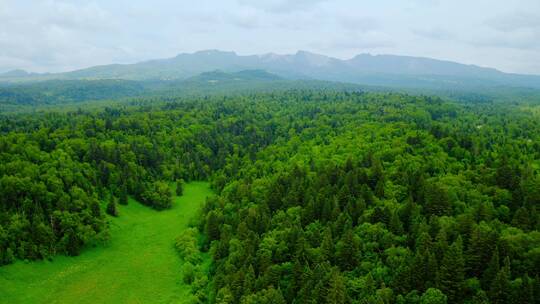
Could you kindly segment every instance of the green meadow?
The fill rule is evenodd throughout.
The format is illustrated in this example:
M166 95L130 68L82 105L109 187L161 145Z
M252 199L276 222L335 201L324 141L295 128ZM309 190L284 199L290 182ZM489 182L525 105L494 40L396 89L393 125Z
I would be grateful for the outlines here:
M57 256L51 261L25 262L19 261L11 265L0 267L0 303L184 303L189 297L189 287L182 282L182 262L174 248L174 239L187 228L189 223L197 214L205 200L211 193L208 183L202 182L193 182L185 185L183 197L176 197L172 209L157 211L131 200L127 206L119 206L120 217L110 218L111 238L107 244L86 248L78 257Z

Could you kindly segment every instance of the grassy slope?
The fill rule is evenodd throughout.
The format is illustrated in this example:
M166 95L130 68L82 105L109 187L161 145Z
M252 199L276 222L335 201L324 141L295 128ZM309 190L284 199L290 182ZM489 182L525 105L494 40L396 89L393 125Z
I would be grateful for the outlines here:
M194 217L207 196L211 194L208 184L203 182L196 182L185 185L184 195L176 200L172 209L159 212L152 210L133 201L127 206L120 206L120 217L111 220L111 241L106 245L87 249L78 257L57 256L53 262L45 261L27 263L20 262L0 268L0 302L5 303L182 303L188 297L189 287L183 284L181 278L181 262L173 246L175 237L188 226L189 220Z

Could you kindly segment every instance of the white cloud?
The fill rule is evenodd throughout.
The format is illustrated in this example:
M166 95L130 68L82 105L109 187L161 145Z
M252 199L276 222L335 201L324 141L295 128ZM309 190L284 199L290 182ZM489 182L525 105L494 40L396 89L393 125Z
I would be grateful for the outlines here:
M22 68L34 71L62 71L100 64L129 62L173 56L178 53L214 48L235 51L242 54L269 53L289 53L304 49L342 58L352 57L360 52L386 53L432 57L499 68L511 72L540 73L540 66L533 64L540 61L540 0L460 0L450 1L428 0L382 0L375 2L351 0L292 0L226 0L218 1L156 0L151 2L142 0L73 0L69 1L51 0L0 0L0 71L15 68Z

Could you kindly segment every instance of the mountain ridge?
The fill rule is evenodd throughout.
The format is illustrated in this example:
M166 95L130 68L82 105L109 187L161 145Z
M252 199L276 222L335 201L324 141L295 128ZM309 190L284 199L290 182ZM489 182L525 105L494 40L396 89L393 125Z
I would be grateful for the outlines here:
M282 55L273 53L254 55L239 55L235 52L212 49L188 53L181 53L172 58L157 59L128 64L119 64L101 65L67 72L39 74L18 70L0 74L0 81L33 81L57 79L65 80L76 79L169 80L184 80L202 73L219 70L230 73L246 70L263 70L286 79L313 79L354 83L371 85L415 87L440 87L449 85L470 87L471 85L525 87L540 88L540 76L506 73L496 69L424 57L389 55L358 54L349 59L340 59L307 51L300 50L293 54Z

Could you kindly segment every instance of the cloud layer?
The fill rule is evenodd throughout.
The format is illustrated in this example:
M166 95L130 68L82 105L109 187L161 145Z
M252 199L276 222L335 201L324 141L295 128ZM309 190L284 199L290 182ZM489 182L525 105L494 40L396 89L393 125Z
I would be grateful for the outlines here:
M540 74L540 0L479 0L475 1L401 0L362 1L352 0L294 0L262 0L180 1L166 0L144 1L140 0L94 1L73 0L69 1L49 0L0 0L0 71L19 68L40 72L64 71L102 64L135 62L142 60L174 56L178 53L207 49L233 50L241 54L268 53L291 53L301 49L343 58L366 52L423 56L493 67L509 72Z

